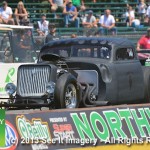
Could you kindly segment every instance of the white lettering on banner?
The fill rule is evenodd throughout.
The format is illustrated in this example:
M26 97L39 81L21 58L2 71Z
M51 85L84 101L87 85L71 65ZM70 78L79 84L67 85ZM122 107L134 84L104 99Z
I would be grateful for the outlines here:
M4 121L4 119L0 119L0 124L2 125Z
M56 122L58 123L59 122L67 122L67 117L60 117L56 118L49 118L50 122L54 122L52 123Z
M150 143L150 137L146 137L146 143Z
M75 139L74 135L74 131L70 131L60 132L56 132L55 130L54 135L56 139L59 139L63 140L70 139Z

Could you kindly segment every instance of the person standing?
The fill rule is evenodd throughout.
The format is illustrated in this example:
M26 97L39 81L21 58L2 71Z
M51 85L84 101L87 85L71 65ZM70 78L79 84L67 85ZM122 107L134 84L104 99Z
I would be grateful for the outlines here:
M110 33L112 33L110 34L115 35L117 31L116 27L115 26L115 20L113 15L111 15L111 12L108 8L106 11L105 9L105 14L100 17L99 23L101 27L100 28L100 34L102 34L107 33L105 34Z
M66 7L64 9L63 13L64 15L65 27L68 27L68 24L71 23L75 22L75 27L79 28L80 26L80 19L76 16L78 16L77 8L76 7L72 5L72 1L70 0L68 0Z
M51 41L60 39L60 36L56 34L56 29L55 24L49 24L49 28L48 26L49 30L49 32L45 39L45 43L47 43Z
M147 29L147 34L141 37L137 44L137 50L145 49L149 49L150 51L150 28Z
M9 24L14 25L14 21L12 17L12 15L13 13L11 8L9 7L8 6L7 2L5 1L2 2L2 7L0 9L0 23L3 24Z

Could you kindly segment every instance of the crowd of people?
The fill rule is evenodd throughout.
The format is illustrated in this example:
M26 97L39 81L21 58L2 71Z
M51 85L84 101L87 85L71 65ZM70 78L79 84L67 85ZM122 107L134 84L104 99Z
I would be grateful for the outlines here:
M87 36L87 33L95 35L99 34L100 35L109 34L113 35L117 34L117 29L116 25L115 18L111 13L111 9L106 9L102 15L97 19L93 11L88 9L88 12L84 0L42 0L43 4L46 1L50 3L50 10L51 12L54 16L54 18L58 18L56 11L57 12L58 11L62 12L62 15L58 17L60 17L64 17L64 23L61 27L63 26L67 28L73 23L76 28L83 27L85 30ZM11 7L9 7L7 2L3 0L0 10L0 22L1 24L22 25L29 25L29 21L27 9L25 8L24 3L20 1L15 9L14 14ZM150 24L150 7L149 3L145 2L145 0L140 0L138 1L137 2L137 7L133 9L131 5L126 4L127 8L125 14L122 14L122 16L125 16L126 25L132 27L139 26L141 22L146 22ZM37 23L37 32L39 36L43 36L46 37L47 35L46 41L47 41L53 37L57 39L56 32L56 26L48 21L44 12L42 15L41 13L41 18ZM93 4L94 3L98 2L98 0L92 0ZM135 9L137 9L137 15L135 15ZM80 18L80 13L85 14L81 17Z
M28 18L28 14L26 8L24 6L23 2L21 1L18 3L17 8L16 7L14 14L14 18L13 16L13 12L11 7L9 7L7 2L5 0L4 2L3 0L2 5L0 8L0 23L3 24L16 25L14 24L19 25L26 25L27 21L28 22L30 21L26 18Z
M86 8L84 0L41 0L41 3L47 1L50 3L50 10L53 15L54 13L54 18L58 18L56 11L62 12L62 16L64 17L64 26L67 27L74 22L75 26L75 27L79 28L81 26L88 28L98 27L99 24L101 27L105 27L104 26L101 22L102 18L105 17L106 22L109 24L109 20L113 20L113 24L115 24L115 17L111 15L111 10L109 10L109 16L107 13L108 11L105 11L105 16L100 16L97 20L92 11L93 10L87 11L86 12ZM18 2L18 4L16 10L15 8L14 15L12 9L8 5L6 1L2 1L2 6L0 9L0 23L9 24L14 24L23 25L28 23L29 21L28 17L28 13L22 1ZM145 0L140 0L137 4L136 8L133 9L130 5L127 4L127 10L124 15L126 19L127 25L128 26L132 26L140 24L140 22L148 21L150 26L150 6L147 5L150 3L146 3ZM138 15L139 16L135 17L135 9L137 9L137 13ZM81 12L85 12L83 16L79 17ZM93 4L94 3L98 2L96 0L92 0ZM39 26L37 27L41 28L43 27Z

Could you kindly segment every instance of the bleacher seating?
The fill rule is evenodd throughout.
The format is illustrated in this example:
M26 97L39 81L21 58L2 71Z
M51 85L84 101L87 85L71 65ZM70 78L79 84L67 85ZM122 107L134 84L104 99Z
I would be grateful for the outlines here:
M103 14L105 9L109 9L111 10L113 15L115 16L117 29L118 31L118 36L125 36L133 39L133 38L137 39L142 35L140 34L145 34L147 26L143 22L142 25L144 25L139 28L126 27L125 17L123 15L126 11L126 7L127 1L129 5L130 5L134 8L136 8L137 3L136 0L97 0L97 3L94 3L90 0L85 0L85 3L87 10L93 10L95 16L96 15L98 20L99 16ZM55 19L53 14L52 14L50 10L50 6L49 2L45 3L41 3L40 0L22 0L24 3L27 10L29 14L29 17L31 22L34 26L36 29L37 20L40 20L40 17L41 13L45 13L47 16L47 21L48 19L51 24L51 22L56 24L58 32L61 36L68 36L72 34L73 33L80 35L84 34L83 33L83 29L82 27L78 29L76 28L71 27L69 28L65 28L64 26L62 13L58 12L57 11L57 16L58 14L59 18ZM9 2L9 0L7 0L9 4L10 7L14 10L16 7L19 0L14 0ZM36 36L36 31L35 34Z

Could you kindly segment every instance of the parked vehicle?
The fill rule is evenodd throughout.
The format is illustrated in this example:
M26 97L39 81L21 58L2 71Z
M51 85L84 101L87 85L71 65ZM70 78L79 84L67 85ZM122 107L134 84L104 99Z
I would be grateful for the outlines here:
M0 24L0 98L8 97L8 96L5 90L5 87L7 83L12 82L16 85L17 77L17 70L20 65L26 63L34 63L37 58L36 49L33 39L33 37L32 33L33 27L23 26L8 25L4 25Z
M63 108L72 108L85 107L98 106L122 104L141 103L150 102L149 92L150 94L150 68L148 67L142 66L138 57L133 43L126 39L122 38L76 38L74 39L65 39L57 41L53 41L43 46L40 52L38 62L37 64L31 64L21 65L18 70L17 85L16 87L13 83L8 83L6 86L6 90L9 95L9 100L5 106L10 106L16 108L35 108L45 106L56 109Z

